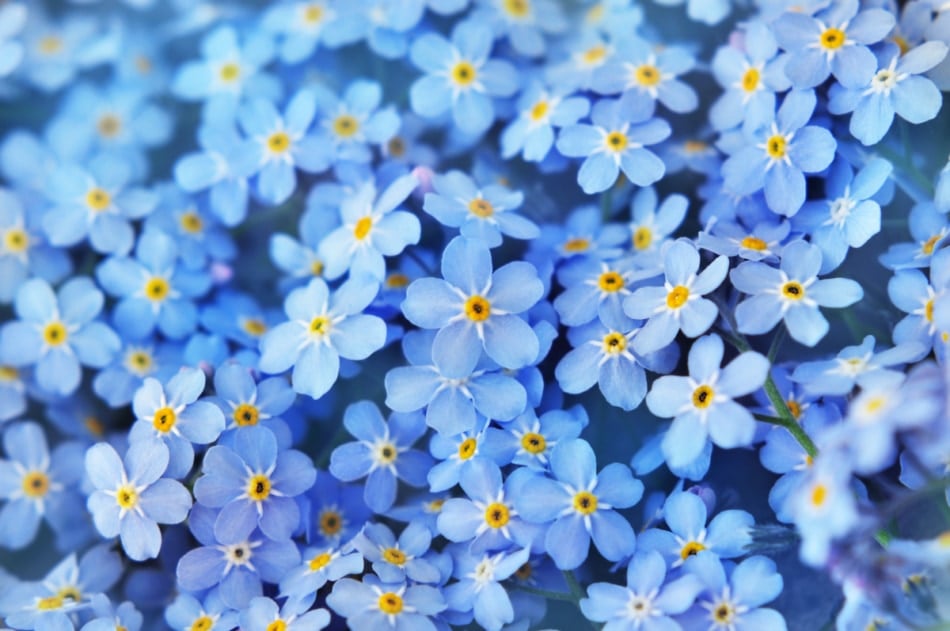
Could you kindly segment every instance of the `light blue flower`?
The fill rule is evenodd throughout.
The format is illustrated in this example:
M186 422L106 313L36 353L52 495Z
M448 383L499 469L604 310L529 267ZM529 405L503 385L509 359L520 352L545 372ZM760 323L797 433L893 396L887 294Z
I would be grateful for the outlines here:
M35 366L35 378L44 391L62 396L71 394L78 388L81 378L81 364L98 368L106 366L120 349L120 340L113 330L103 323L95 320L104 305L104 296L88 277L75 277L63 284L56 293L44 280L34 278L20 285L13 308L20 319L6 322L0 330L0 357L14 367Z
M939 212L932 202L923 202L914 205L911 209L908 218L908 226L913 241L893 243L879 259L884 266L893 270L928 267L935 252L939 251L950 233L950 223L946 214Z
M163 443L156 441L145 441L131 444L123 461L113 447L106 443L98 443L86 451L85 467L88 478L95 490L89 497L88 506L97 529L102 536L108 538L119 536L124 552L133 560L140 561L157 557L161 546L161 534L157 524L176 524L184 521L192 504L191 494L177 481L162 477L169 461L168 449Z
M703 23L710 26L718 24L729 15L731 8L731 2L728 0L655 0L657 4L668 6L678 6L686 3L686 10L688 17L692 20Z
M372 157L371 146L382 147L393 138L398 130L400 122L393 106L379 107L383 94L380 84L367 80L356 80L349 84L339 98L329 90L317 88L315 92L320 113L320 128L319 137L322 145L330 144L330 155L334 162L370 163Z
M671 467L684 467L701 455L709 439L718 446L727 449L750 445L755 435L755 422L749 411L732 399L752 393L765 383L769 364L765 357L753 351L743 353L721 369L724 347L721 337L714 334L698 339L689 351L689 376L663 376L656 380L646 398L647 406L653 414L662 418L674 418L672 426L663 439L662 446L663 455Z
M345 577L335 583L332 591L327 597L327 606L346 619L350 629L411 629L415 631L437 631L431 617L447 609L441 589L426 585L407 585L403 583L388 584L380 582L378 578L371 574L359 581Z
M410 580L416 583L437 583L442 579L438 567L425 557L433 536L427 526L420 522L410 522L397 539L389 528L382 524L367 524L359 534L349 544L362 554L364 559L372 564L373 570L379 577L387 582L399 582Z
M794 241L783 249L780 270L763 263L755 262L744 262L729 274L735 289L750 295L736 307L735 314L739 332L757 335L771 331L782 320L792 338L807 346L813 346L826 335L830 326L819 310L819 306L838 308L850 306L862 298L863 290L857 282L843 278L818 280L822 257L818 246L802 241Z
M688 198L679 194L668 195L660 204L656 190L652 186L638 190L630 204L631 220L629 224L630 242L639 264L644 267L659 266L662 260L659 254L670 237L681 225L686 215L688 207Z
M557 148L564 156L585 158L578 173L578 182L585 193L592 194L599 193L614 185L621 170L630 181L639 186L649 186L661 178L666 170L663 162L652 152L644 147L658 143L668 138L672 130L667 122L653 117L655 106L652 100L634 93L620 100L600 100L593 106L591 114L592 124L575 124L563 128L557 141Z
M491 97L509 97L517 91L518 80L516 70L509 62L489 57L494 42L491 27L481 21L470 20L459 23L453 30L451 41L434 33L426 33L413 42L410 49L410 58L413 64L427 74L412 84L409 95L413 111L426 118L438 117L450 110L456 127L467 134L477 135L487 130L494 121L495 113Z
M581 118L588 114L590 106L586 98L575 96L561 87L549 91L541 82L534 82L519 96L517 104L519 114L503 131L500 139L502 157L508 159L521 152L523 159L530 162L541 162L548 155L555 140L555 129L575 124Z
M249 606L240 613L240 628L246 631L271 631L275 629L285 629L289 631L319 631L330 625L330 616L328 611L322 608L310 610L293 601L287 601L281 609L274 600L266 597L257 597L250 601Z
M303 62L312 56L321 45L333 49L355 42L362 36L363 28L357 15L335 0L285 2L269 7L263 16L261 26L266 30L282 36L278 43L278 54L286 64L295 64Z
M698 605L682 621L686 628L735 629L739 631L786 631L787 625L779 611L761 606L775 599L782 592L783 580L772 560L763 556L751 556L735 566L728 575L723 565L713 553L703 551L689 560L686 565L688 571L697 577L705 586L705 595L697 600Z
M40 227L42 215L24 209L20 196L8 189L0 188L0 302L7 303L12 301L20 285L31 276L37 276L54 285L72 271L72 263L66 251L48 243Z
M454 562L453 575L460 580L445 588L446 601L450 609L461 612L473 611L475 619L480 626L488 631L499 631L507 624L515 621L515 612L513 608L510 595L500 583L515 573L528 559L530 551L526 548L509 553L504 552L477 555L464 548L456 548L453 557Z
M184 191L195 193L209 189L208 196L210 210L227 226L235 226L246 217L248 202L248 180L239 174L230 161L242 146L243 140L235 128L235 121L224 122L209 122L198 128L197 138L201 151L181 154L174 166L174 180Z
M180 593L165 610L164 616L166 623L176 631L190 631L195 624L200 620L206 619L211 621L211 625L206 631L230 631L238 625L238 613L226 607L216 591L211 591L203 603L190 594Z
M362 573L364 566L363 555L355 551L345 553L339 549L329 548L307 548L303 554L303 564L287 572L280 580L280 595L289 599L304 602L314 598L317 591L328 582L335 582L346 576Z
M551 450L559 441L577 438L589 422L587 414L582 406L578 405L568 410L553 409L546 412L539 416L530 408L502 428L487 428L483 449L497 462L504 464L512 463L538 471L547 471Z
M260 340L261 357L259 367L263 372L272 374L281 373L293 367L292 382L295 391L316 399L327 393L338 378L340 358L356 360L364 359L383 346L386 334L385 325L379 317L362 314L378 293L378 282L358 276L349 280L331 294L325 282L319 278L312 279L307 286L293 290L284 302L285 311L290 320L270 329Z

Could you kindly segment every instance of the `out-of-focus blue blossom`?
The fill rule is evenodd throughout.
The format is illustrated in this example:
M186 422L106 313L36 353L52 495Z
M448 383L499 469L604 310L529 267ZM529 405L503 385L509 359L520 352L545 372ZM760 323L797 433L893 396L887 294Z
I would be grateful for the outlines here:
M597 473L595 454L589 444L580 438L561 442L551 451L551 469L554 479L539 475L525 478L513 493L513 502L520 515L528 522L548 524L544 547L560 569L573 569L581 565L588 556L591 538L601 555L611 561L619 561L632 553L635 545L635 534L628 521L614 510L629 507L637 503L642 495L643 485L633 477L626 465L614 462Z
M27 21L21 34L24 52L20 67L28 82L43 92L50 93L60 89L74 79L78 71L93 65L93 61L85 54L97 32L97 27L91 16L69 15L60 17L55 21L47 15L37 6L33 6L28 13Z
M572 125L589 112L590 106L586 98L570 96L563 89L547 90L542 83L534 82L519 96L517 105L519 114L503 131L500 139L502 157L510 158L519 153L529 162L540 162L548 155L555 140L554 129Z
M660 265L661 260L658 255L669 238L680 226L685 218L688 206L688 199L678 194L669 195L660 203L656 190L650 186L637 192L630 205L631 213L631 220L629 224L631 244L640 264L646 266L653 264Z
M894 270L928 267L931 263L932 256L943 246L950 231L950 224L946 215L939 212L932 203L927 202L914 205L908 216L908 224L911 236L915 240L911 242L898 242L890 245L887 251L881 255L880 260L883 265Z
M873 145L880 141L891 127L895 114L910 123L919 124L935 118L942 104L942 97L939 90L930 79L921 75L941 62L947 56L948 46L940 41L923 43L904 55L899 55L897 51L879 61L877 73L859 84L832 88L827 108L834 114L852 113L849 126L851 133L865 145Z
M844 86L850 88L862 88L868 85L874 72L875 58L868 46L882 40L894 27L895 17L885 10L873 8L860 11L859 0L841 0L812 16L799 12L787 11L775 22L774 33L779 43L790 54L784 70L796 88L801 89L817 87L831 74Z
M635 36L622 39L617 42L614 54L605 64L596 70L593 77L593 88L597 93L608 95L631 92L646 96L676 113L685 113L695 110L698 105L698 98L695 91L677 76L691 72L696 60L685 49L675 46L655 46L643 39Z
M700 257L696 247L686 239L673 242L663 255L665 277L663 286L650 286L639 288L624 301L624 312L631 318L646 321L639 333L633 340L633 350L643 355L659 350L672 342L679 331L690 337L696 337L707 331L718 317L716 304L703 296L717 288L725 278L728 271L728 259L720 255L699 274Z
M803 241L796 241L783 248L780 268L776 269L760 262L744 262L729 274L735 289L750 295L736 307L736 320L740 333L761 334L770 331L782 320L792 338L807 346L814 346L828 333L829 324L819 310L819 306L838 308L850 306L862 298L863 290L857 282L847 278L818 279L822 256L819 247Z
M377 317L361 313L378 293L378 284L370 278L356 277L343 284L331 295L326 283L320 278L313 279L307 286L296 289L289 294L284 304L285 312L290 320L268 330L260 340L261 357L259 367L264 372L274 374L293 368L292 383L295 391L316 399L326 394L339 377L340 357L347 359L363 359L382 347L385 340L385 329L383 321Z
M120 333L133 339L142 339L156 329L172 339L180 339L192 332L197 324L198 315L193 299L205 293L210 286L210 278L203 270L191 271L177 263L178 255L177 245L171 237L158 230L151 230L141 235L136 245L134 259L126 256L113 256L101 263L96 270L97 279L105 291L121 299L113 312L113 318Z
M393 414L387 423L377 408L372 402L364 401L348 406L343 421L345 428L359 440L338 446L331 455L330 470L336 478L348 482L367 477L364 489L364 498L368 506L378 513L388 510L395 501L398 479L416 487L424 486L426 474L431 463L428 454L411 448L426 430L422 414Z
M848 395L856 385L863 386L867 378L875 378L882 372L897 374L903 365L920 359L926 352L926 346L909 340L905 343L901 340L895 347L874 352L875 340L872 336L866 336L860 345L844 347L833 359L813 362L802 362L796 367L791 376L792 380L801 383L808 392L823 395Z
M227 226L235 226L246 217L248 202L248 186L247 179L239 174L230 160L242 145L242 140L235 127L235 122L205 124L198 129L197 139L202 151L183 154L174 165L174 180L183 190L193 193L210 189L208 196L210 210Z
M146 218L144 230L157 229L175 238L178 243L178 253L187 268L198 270L203 268L210 263L232 261L237 254L236 247L230 235L223 229L217 216L213 215L204 204L196 204L191 198L175 185L169 184L156 188L159 199L155 211Z
M19 2L12 2L0 8L0 48L0 60L0 77L5 77L15 70L23 58L24 50L22 43L14 38L23 27L26 22L28 14L26 6Z
M350 84L339 98L331 92L323 90L315 91L321 119L319 137L322 145L331 144L330 156L334 162L353 162L362 164L372 161L371 147L385 145L396 133L399 126L399 118L392 106L380 108L383 90L377 82L366 80L357 80Z
M509 62L489 57L494 42L491 27L482 21L471 20L460 23L453 29L451 41L435 33L426 33L411 43L410 54L411 63L427 74L412 84L409 95L413 111L426 118L438 117L451 110L452 118L456 127L467 134L482 134L494 122L495 112L491 98L512 96L517 90L517 72Z
M19 198L12 190L0 189L0 302L8 302L12 301L19 286L31 276L37 276L51 283L57 283L72 270L71 262L66 252L49 244L44 233L40 229L39 214L32 212L26 212Z
M655 106L650 98L633 93L619 100L601 100L594 105L591 112L591 124L582 123L563 127L557 141L557 148L564 156L585 158L578 172L578 183L586 194L600 193L614 185L621 170L630 181L639 186L649 186L661 178L666 170L663 162L651 151L643 147L656 144L668 138L672 130L666 121L653 117Z
M35 366L35 376L40 387L51 394L69 395L78 388L81 378L81 364L98 368L106 366L120 349L120 340L112 329L96 319L104 304L104 296L88 278L78 277L65 282L55 294L51 286L41 279L31 279L20 286L14 304L14 309L19 319L5 323L0 330L0 357L14 367Z
M80 627L82 631L112 631L117 628L127 629L127 631L139 631L143 622L143 615L135 607L132 602L126 601L113 608L107 597L103 596L92 603L93 613L96 617Z
M717 446L727 449L749 445L754 438L755 422L749 411L732 399L755 392L767 378L768 362L765 357L753 351L744 352L720 370L724 351L723 339L714 334L699 338L688 352L689 376L663 376L656 380L646 398L648 407L653 414L665 418L674 417L673 424L663 439L662 448L665 459L673 468L686 466L700 456L707 444L707 437Z
M731 10L731 4L730 0L655 0L656 3L666 6L678 6L686 3L686 11L689 18L695 21L701 22L708 25L715 25L719 23L728 16Z
M269 8L263 16L262 25L264 29L280 36L277 46L280 59L289 65L303 62L312 56L321 45L333 49L357 41L362 34L362 27L356 14L346 9L345 4L334 0L322 0L315 2L286 1Z
M726 188L738 195L748 195L764 189L766 202L773 211L786 216L795 215L806 199L805 173L822 172L833 160L837 143L829 131L816 125L808 125L816 105L816 96L812 90L795 90L786 95L773 120L759 128L755 134L745 133L746 141L739 150L727 159L722 168Z
M99 443L88 450L85 457L85 471L95 490L89 497L88 506L99 534L107 538L120 537L123 550L131 559L139 561L157 557L161 546L161 534L157 523L174 524L182 522L186 517L192 504L191 494L177 481L162 477L169 461L168 449L162 442L144 441L130 445L123 462L113 447L106 443Z
M518 54L530 57L537 57L545 53L546 46L544 35L556 35L566 31L568 22L558 3L551 0L534 0L530 2L522 2L507 0L482 0L479 4L485 7L475 13L478 18L484 18L491 22L496 38L506 37L511 46Z

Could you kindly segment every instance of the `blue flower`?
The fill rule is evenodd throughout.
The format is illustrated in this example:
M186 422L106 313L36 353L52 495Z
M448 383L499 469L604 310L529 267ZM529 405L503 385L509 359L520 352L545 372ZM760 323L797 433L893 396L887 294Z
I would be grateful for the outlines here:
M515 68L506 61L488 58L494 41L490 26L481 21L469 20L460 23L453 29L451 42L434 33L426 33L413 42L410 49L410 58L413 64L427 74L414 82L410 88L410 102L414 112L426 118L438 117L450 110L456 127L464 133L474 135L483 133L492 125L495 115L491 97L509 97L517 91L518 80Z
M108 538L119 536L124 552L133 560L140 561L157 557L161 546L161 534L157 524L176 524L184 521L192 505L191 494L178 481L161 477L168 465L169 457L167 446L159 442L148 441L131 444L123 461L113 447L106 443L95 444L86 451L85 470L95 491L89 496L87 503L97 529L102 536Z
M617 41L615 53L611 58L594 72L592 86L594 91L605 95L632 92L645 96L654 101L658 101L670 110L677 113L688 113L698 108L698 98L695 90L677 77L692 70L696 59L686 50L676 46L657 47L638 36L623 38Z
M205 267L232 261L237 255L236 247L229 233L222 229L219 219L207 210L207 204L198 204L176 185L169 183L157 187L159 202L155 211L146 218L144 230L157 229L175 237L178 242L180 257L188 269L199 270Z
M459 482L461 472L472 466L475 461L484 457L492 458L498 454L481 453L488 421L483 418L478 418L475 430L462 432L454 436L447 436L443 434L435 434L430 441L430 452L439 462L432 467L426 476L431 491L436 493L444 491L453 487Z
M352 539L362 528L372 513L363 500L363 489L361 485L343 484L332 475L319 474L316 482L305 497L310 505L308 512L309 518L304 520L305 534L309 542L329 547L338 547Z
M635 534L627 520L613 509L627 508L637 503L642 495L644 484L632 477L630 470L625 464L615 463L608 465L598 475L594 452L588 443L580 438L561 442L551 451L551 469L554 479L538 475L525 479L512 494L514 506L525 521L546 524L551 522L545 537L545 550L552 557L559 569L575 569L587 559L591 538L598 550L608 561L620 561L633 552L635 544Z
M312 599L327 582L335 582L348 575L360 574L364 568L364 557L358 552L354 551L345 553L339 549L329 548L307 548L303 554L304 559L302 564L284 574L280 581L280 596L303 602Z
M163 386L158 380L148 376L135 394L133 401L133 410L137 419L128 433L130 442L157 440L162 442L168 447L170 456L166 476L183 480L194 464L194 444L207 444L215 441L223 430L225 425L223 414L212 402L197 400L204 390L206 380L203 372L194 368L183 368Z
M71 527L70 513L83 512L80 494L75 491L83 472L83 448L77 443L61 443L51 454L42 427L31 420L9 425L3 433L3 444L8 460L0 460L0 497L6 501L0 512L0 545L14 549L24 548L34 540L41 522L45 518L57 533Z
M258 526L268 538L278 541L289 538L299 525L300 513L294 498L313 486L316 475L310 456L294 450L279 451L274 434L265 427L253 426L236 434L232 447L217 445L207 451L203 460L202 475L196 482L194 488L196 500L204 506L222 509L214 522L214 535L222 544L236 544L247 540L253 530Z
M869 239L880 231L881 210L877 200L872 199L886 183L892 170L891 163L876 157L868 161L862 169L855 175L846 163L840 162L833 164L825 181L826 202L807 202L796 216L793 225L811 234L812 240L822 250L822 266L819 273L828 273L843 262L849 247L856 248L863 246Z
M528 365L537 358L540 346L537 336L528 324L518 316L536 303L545 291L533 265L520 261L512 262L492 273L492 259L489 249L480 242L457 237L446 246L442 259L442 273L445 279L424 278L414 281L409 287L401 310L411 322L425 329L439 329L433 343L432 356L444 375L450 378L465 378L473 372L483 349L489 357L504 368L515 369Z
M392 583L410 580L416 583L437 583L442 578L439 569L425 557L432 539L432 534L422 522L411 522L403 531L397 540L390 529L382 524L367 524L350 544L361 553L364 559L372 564L373 570L381 580Z
M687 563L687 569L699 578L705 588L706 596L697 600L698 607L694 608L689 616L683 620L687 628L703 627L741 630L786 631L786 623L779 611L761 606L778 597L782 590L783 581L772 560L762 556L749 557L737 565L727 577L726 570L713 553L701 552Z
M372 158L370 145L383 146L395 135L399 127L400 119L391 105L379 110L379 105L382 98L382 88L377 82L365 80L358 80L349 84L339 99L329 90L316 90L317 103L321 113L320 145L330 145L330 156L338 165L342 162L369 163ZM405 9L404 3L400 8Z
M296 396L285 379L275 378L266 379L256 384L248 369L236 363L229 363L217 368L214 378L217 405L226 416L227 430L225 437L232 437L242 428L260 424L273 432L280 446L284 448L289 447L291 442L290 429L279 416L294 404Z
M92 602L93 613L96 617L83 625L80 631L112 631L117 628L125 629L129 631L139 631L143 621L143 615L135 607L132 602L125 601L114 608L106 596L103 595Z
M910 233L914 241L893 243L879 259L884 266L893 270L898 270L906 268L919 268L929 266L933 255L942 247L950 231L950 223L945 213L940 213L932 202L924 202L915 205L911 208L908 219Z
M189 594L180 593L170 605L166 608L164 617L167 624L176 631L190 631L196 625L207 631L230 631L238 625L238 613L227 608L216 591L211 591L203 603Z
M297 603L289 601L280 609L275 601L266 597L256 597L250 601L249 606L241 611L239 620L241 629L245 631L271 631L275 629L285 629L289 631L319 631L330 625L330 615L326 609L316 609L301 613L306 607L301 609Z
M281 373L293 367L292 382L295 391L316 399L327 393L338 378L340 358L357 360L364 359L384 345L386 332L384 323L380 318L360 313L372 302L378 291L378 282L358 276L347 281L331 295L326 283L320 278L312 279L308 285L294 290L289 294L284 304L285 313L291 319L267 331L260 341L261 357L258 368L267 373Z
M198 314L193 299L205 293L210 286L210 278L202 271L191 271L177 264L178 246L171 237L158 230L149 230L140 236L136 245L135 259L127 257L111 257L99 265L96 271L97 279L105 291L120 299L113 313L116 326L123 335L133 339L140 339L150 334L156 327L164 334L173 339L181 339L193 331L197 323Z
M537 57L544 54L546 46L544 35L556 35L564 32L569 25L559 3L549 0L534 0L530 2L505 1L492 3L493 7L476 11L475 16L479 18L485 18L491 21L496 38L507 36L509 43L516 53L530 57Z
M569 326L580 326L599 318L600 322L615 325L627 319L623 312L623 302L632 294L634 283L657 276L658 269L643 269L630 257L604 261L589 257L578 257L562 265L557 272L557 279L566 289L554 299L553 304L562 324Z
M230 162L242 146L243 140L235 129L234 122L219 122L207 123L198 129L198 142L201 147L201 151L182 154L174 165L174 180L185 192L194 193L209 189L208 200L210 211L227 226L234 226L243 221L247 213L248 195L248 186L247 179L239 174Z
M517 208L522 205L523 195L519 192L513 192L502 186L490 185L479 188L473 179L460 171L450 171L443 175L435 175L433 181L434 193L426 193L423 209L444 225L459 228L463 237L484 242L488 247L493 248L502 244L502 234L518 239L534 239L541 232L533 222L513 212L506 212Z
M653 117L655 106L650 98L634 94L619 100L601 100L594 105L591 114L592 124L575 124L563 128L557 141L557 148L564 156L585 158L578 173L577 180L584 192L588 194L599 193L614 185L621 170L630 181L639 186L649 186L661 178L666 170L663 162L653 152L643 147L656 144L668 138L672 130L667 122Z
M697 236L696 243L698 248L709 250L717 254L731 257L736 256L746 260L756 261L767 260L777 260L781 247L791 231L791 224L786 220L777 222L773 219L757 223L750 229L738 221L718 220Z
M590 584L587 589L588 596L580 601L581 610L589 620L608 623L613 628L652 631L680 628L671 617L685 611L692 605L703 586L695 576L689 574L667 581L667 567L661 555L654 551L637 551L627 567L627 587L601 582Z
M880 141L891 127L895 114L913 124L919 124L936 118L942 104L942 97L938 88L930 79L920 75L937 65L947 56L948 47L944 42L932 41L920 45L903 55L895 51L880 60L877 72L862 85L832 88L828 104L829 111L834 114L853 112L849 126L852 135L866 145L873 145Z
M532 409L527 410L501 429L490 427L486 432L484 450L499 457L493 459L504 464L512 463L542 472L548 468L550 452L559 441L578 438L581 432L588 424L589 420L586 412L582 406L578 405L568 410L557 409L548 411L538 417Z
M485 458L472 461L471 465L460 472L460 485L467 498L449 498L442 507L437 519L438 532L452 542L469 543L468 550L473 554L507 549L513 546L531 548L541 533L540 527L523 521L513 506L513 491L516 487L515 477L520 475L514 472L504 484L499 466Z
M303 62L312 56L321 44L332 49L357 41L363 33L363 28L357 15L353 12L340 9L335 2L323 0L316 2L285 2L267 8L260 25L266 30L282 36L278 43L278 53L282 61L288 64L295 64Z
M752 541L750 530L754 523L752 515L743 510L726 510L718 514L707 524L707 507L703 500L695 493L689 491L670 493L663 506L662 514L669 530L654 528L641 532L637 551L654 550L662 554L665 560L673 568L679 567L690 558L703 550L707 550L722 560L742 556Z
M72 264L65 250L49 245L39 226L41 216L34 212L25 212L19 196L8 189L0 188L0 302L5 303L12 301L20 285L31 276L37 276L51 283L57 283L71 271Z
M735 288L751 296L736 306L735 314L739 332L757 335L767 333L783 320L792 338L807 346L813 346L824 337L830 326L819 310L819 306L838 308L850 306L862 298L864 290L853 280L841 278L819 280L817 276L821 266L821 251L817 246L803 241L796 241L783 248L780 270L758 262L744 262L730 273L730 278Z
M680 226L685 218L688 206L688 198L679 194L670 195L659 204L657 192L653 187L646 187L637 192L630 204L631 218L629 225L631 244L641 266L660 265L659 255L668 239Z
M324 236L319 245L318 253L325 266L324 273L328 279L336 279L348 271L351 276L365 275L381 282L386 276L385 256L391 257L400 254L408 245L418 244L421 228L418 218L410 212L396 209L404 202L418 185L418 179L411 174L398 178L377 196L377 191L373 181L368 181L351 194L344 197L339 207L341 225Z
M437 631L431 617L447 609L441 590L427 585L407 585L403 583L382 583L373 575L366 575L361 582L347 578L341 579L334 584L332 593L327 596L327 605L346 620L350 629L410 629L421 631Z
M431 349L435 333L431 331L412 331L403 338L403 352L413 365L393 368L385 375L386 405L397 412L413 412L426 407L426 424L442 434L452 436L464 431L471 431L476 425L476 413L500 421L508 421L523 411L527 403L527 394L523 385L496 367L489 359L481 361L469 376L449 379L433 362Z
M108 364L120 349L120 339L106 324L94 320L104 305L104 295L87 277L77 277L66 282L55 294L50 286L42 279L32 279L23 283L17 293L14 308L20 320L5 323L0 331L0 355L14 367L35 365L35 377L40 387L47 392L64 396L72 393L79 387L81 376L80 364L100 368Z
M766 202L774 212L791 217L800 209L806 198L805 173L821 172L830 165L834 157L837 143L829 131L815 125L807 125L812 116L816 103L814 91L789 91L777 113L775 119L752 134L747 134L742 147L723 164L722 171L725 187L736 195L749 195L764 188Z
M393 414L387 424L375 404L368 401L362 401L348 406L343 419L344 427L359 440L338 446L331 455L330 472L338 479L348 482L367 477L364 489L364 497L367 505L377 513L385 512L394 504L398 478L415 487L423 487L431 462L428 455L411 447L422 436L426 428L422 414Z
M864 386L867 379L874 379L882 373L900 374L903 365L920 360L927 351L926 347L911 340L874 353L875 339L869 335L858 345L844 347L834 358L810 362L802 362L796 366L791 376L792 380L802 384L807 392L818 395L849 395L856 385Z
M465 548L456 548L453 557L454 562L453 575L460 580L445 588L446 601L450 609L460 612L473 611L475 619L482 628L491 631L499 631L505 625L515 620L515 614L509 593L499 583L511 576L528 560L530 550L526 548L511 553L501 552L494 554L475 555Z
M546 89L543 84L534 82L519 97L517 105L519 115L503 131L500 139L502 157L507 159L521 153L525 161L540 162L548 155L555 140L554 128L559 128L574 124L589 113L590 105L586 98L578 96L570 96L570 92L561 87L551 90Z
M831 74L846 88L861 88L866 87L874 73L875 58L868 46L882 40L895 26L894 16L886 10L873 8L860 11L859 0L843 0L813 16L800 12L787 11L774 23L773 31L779 43L790 55L784 71L797 89L817 87Z
M0 59L4 60L0 66L0 77L4 77L10 74L17 68L24 56L24 51L22 43L13 38L22 28L26 21L28 14L26 7L19 3L12 3L0 8L0 23L5 24L0 34Z
M672 468L685 466L701 455L709 439L718 446L728 449L751 444L755 431L755 422L748 410L732 399L757 391L766 380L769 364L765 357L753 351L743 353L721 370L724 346L720 336L713 334L698 339L689 351L689 376L663 376L656 380L646 398L647 406L653 414L663 418L674 418L672 426L663 439L662 448L664 456Z
M634 351L642 355L656 351L673 342L679 330L689 337L696 337L707 331L717 318L718 312L716 305L710 300L702 297L717 288L725 278L729 266L727 257L719 256L699 274L700 257L696 248L689 240L681 239L671 244L664 254L665 281L663 287L651 286L638 289L624 301L624 311L628 317L647 321L632 342Z

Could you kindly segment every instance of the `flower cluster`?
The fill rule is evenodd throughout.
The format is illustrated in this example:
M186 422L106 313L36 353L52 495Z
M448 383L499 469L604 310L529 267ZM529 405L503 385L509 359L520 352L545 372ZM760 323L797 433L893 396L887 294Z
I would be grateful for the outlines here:
M577 629L672 631L944 629L950 622L950 122L941 100L950 86L950 4L944 0L224 0L0 0L0 626L19 631L318 631L323 628L407 631Z

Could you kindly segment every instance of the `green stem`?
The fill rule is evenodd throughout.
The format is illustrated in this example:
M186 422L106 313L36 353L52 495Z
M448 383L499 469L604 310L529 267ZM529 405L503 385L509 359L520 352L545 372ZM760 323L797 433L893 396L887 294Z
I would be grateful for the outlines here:
M808 435L799 424L790 411L771 375L769 374L763 387L773 407L779 415L779 424L789 431L796 440L811 458L815 458L818 454L818 450L814 443Z
M580 610L580 600L586 597L585 593L572 570L564 570L562 573L569 589L571 597L571 599ZM593 621L589 621L593 629L597 630L601 629L601 625Z

